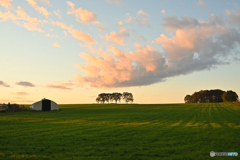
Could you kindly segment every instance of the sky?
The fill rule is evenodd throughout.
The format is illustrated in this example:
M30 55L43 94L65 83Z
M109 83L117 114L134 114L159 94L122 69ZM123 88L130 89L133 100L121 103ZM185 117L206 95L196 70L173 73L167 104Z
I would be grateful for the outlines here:
M184 103L184 97L188 94L192 94L196 91L213 89L232 90L240 95L240 1L236 0L150 0L71 0L67 1L61 0L0 0L0 103L9 103L30 104L45 98L51 99L59 104L73 104L96 103L96 98L100 93L131 92L134 98L134 103Z

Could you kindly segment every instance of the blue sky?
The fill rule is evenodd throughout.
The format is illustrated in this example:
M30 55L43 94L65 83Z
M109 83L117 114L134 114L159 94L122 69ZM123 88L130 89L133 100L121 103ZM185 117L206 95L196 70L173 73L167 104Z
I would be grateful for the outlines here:
M14 102L19 103L32 103L45 97L60 103L94 103L98 94L104 92L132 92L136 103L183 103L184 96L200 90L211 89L233 90L240 94L239 79L240 81L239 71L240 65L239 61L240 27L239 1L235 0L224 1L188 0L155 0L150 1L140 0L125 1L121 0L79 0L65 1L43 0L0 0L0 55L1 59L0 68L0 87L2 91L0 103Z

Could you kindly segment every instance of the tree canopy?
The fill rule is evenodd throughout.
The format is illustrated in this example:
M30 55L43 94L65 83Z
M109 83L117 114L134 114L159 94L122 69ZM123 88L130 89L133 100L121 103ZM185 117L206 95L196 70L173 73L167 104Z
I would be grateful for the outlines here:
M236 92L230 90L226 92L219 89L215 89L217 90L202 90L198 92L196 92L191 95L186 95L184 99L185 103L202 103L219 102L229 102L236 101L238 98L238 94L237 96Z
M131 102L133 102L134 98L133 100L133 96L132 93L124 92L123 94L115 92L113 93L103 93L99 94L97 98L96 99L97 103L102 103L104 104L106 102L115 101L116 104L119 100L119 102L123 99L126 103Z

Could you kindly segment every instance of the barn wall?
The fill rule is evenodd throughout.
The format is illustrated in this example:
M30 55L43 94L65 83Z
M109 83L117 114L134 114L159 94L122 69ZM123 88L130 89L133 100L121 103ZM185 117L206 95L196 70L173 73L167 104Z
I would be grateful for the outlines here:
M59 110L59 107L55 102L51 101L51 110Z
M42 101L39 101L35 103L30 106L30 109L35 110L42 110Z

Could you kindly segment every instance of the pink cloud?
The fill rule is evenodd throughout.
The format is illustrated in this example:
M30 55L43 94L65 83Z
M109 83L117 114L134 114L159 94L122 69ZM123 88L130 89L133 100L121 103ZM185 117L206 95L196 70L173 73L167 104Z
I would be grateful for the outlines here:
M86 64L77 64L76 67L86 73L86 75L75 75L75 81L82 85L87 85L98 88L109 88L126 87L150 85L155 83L165 81L167 78L187 74L194 72L212 68L216 66L227 64L240 54L237 49L240 44L240 32L234 27L228 25L231 25L216 15L210 15L209 20L205 22L189 17L182 17L181 19L174 17L168 17L163 19L163 25L166 31L170 33L168 37L162 33L159 37L155 39L155 43L162 47L162 52L150 45L144 46L136 44L134 52L125 52L115 47L108 46L107 51L96 50L100 56L94 56L85 52L80 53L80 57L86 60Z
M129 37L129 33L128 29L122 26L124 24L120 22L120 27L121 25L119 32L120 33L112 32L108 35L106 34L105 38L107 41L111 41L116 44L119 45L124 45L124 39Z
M9 9L13 8L12 7L11 1L13 0L0 0L0 6L1 4L4 8Z
M36 18L33 18L28 15L27 14L19 5L17 10L14 11L17 13L17 17L13 19L12 20L16 22L15 20L21 20L22 23L18 23L17 21L17 24L23 25L22 26L31 31L35 31L42 32L44 31L42 29L37 27L38 25L42 24L42 22Z
M136 45L136 49L135 53L129 52L131 53L126 53L114 47L110 48L111 52L112 52L113 56L106 54L100 54L104 57L95 57L85 52L80 53L80 57L86 60L86 65L77 64L76 67L81 70L86 72L87 76L76 75L76 81L82 84L87 84L93 87L106 88L117 87L124 86L123 82L124 83L131 80L135 71L138 67L138 66L142 67L144 73L151 72L161 69L162 66L158 63L162 58L160 54L151 46L144 46Z
M124 45L124 39L120 36L121 35L115 32L111 32L110 35L106 35L106 40L109 41L109 40L115 43L116 44L120 45Z
M13 21L18 19L16 16L9 11L4 13L0 11L0 18L4 19L1 21L7 21L5 20L11 19Z
M196 3L197 5L202 6L206 6L206 2L205 4L203 0L198 0Z
M59 10L57 11L52 12L60 19L62 18L60 14L60 11Z
M17 93L12 93L18 95L18 96L22 96L30 94L26 92L15 92Z
M47 37L54 37L54 35L46 34Z
M56 42L54 42L53 45L55 47L60 48L60 45Z
M60 27L64 29L67 29L70 34L75 38L85 42L85 43L92 44L97 44L97 41L90 36L89 34L85 33L82 32L72 28L61 22L52 22L52 24Z
M166 13L165 10L162 10L161 13L164 14Z
M38 12L42 14L47 17L49 14L49 13L46 8L42 7L39 7L35 0L27 0L28 3Z
M67 25L62 22L54 22L53 20L52 24L60 27L63 29L70 30L72 27L67 26Z
M228 11L230 10L225 10L225 14L230 18L229 22L232 24L238 24L236 25L240 26L240 18L239 11L238 10Z
M132 16L128 13L127 14L127 20L126 18L125 22L130 23L130 24L134 22L135 23L136 23L140 26L145 26L150 27L150 25L148 21L148 20L150 16L148 13L141 10L137 12L138 17L134 17Z
M75 84L70 82L66 83L60 82L61 81L56 81L54 82L53 82L49 84L46 85L47 88L61 89L64 90L70 90L73 89L69 87L71 86L74 86Z
M45 3L50 4L49 0L40 0Z
M44 31L42 29L37 27L38 25L42 24L42 22L36 18L33 18L26 14L26 12L20 7L19 6L17 10L15 10L17 14L17 16L16 16L9 11L4 13L3 14L0 10L0 18L2 18L4 22L5 21L9 19L13 21L15 23L22 26L31 31L35 31L42 32Z
M71 3L73 2L67 1L67 3L71 8L72 9L68 11L67 14L75 14L76 18L76 20L80 22L81 23L86 23L99 24L99 23L96 19L97 15L96 17L96 14L87 10L85 10L81 8L76 9L74 8L75 4Z
M75 29L71 29L69 30L68 30L71 35L75 38L85 42L89 44L97 44L97 41L92 38L89 34L85 33L82 32Z
M136 13L139 15L151 16L149 14L149 13L142 11L144 10L140 10Z

